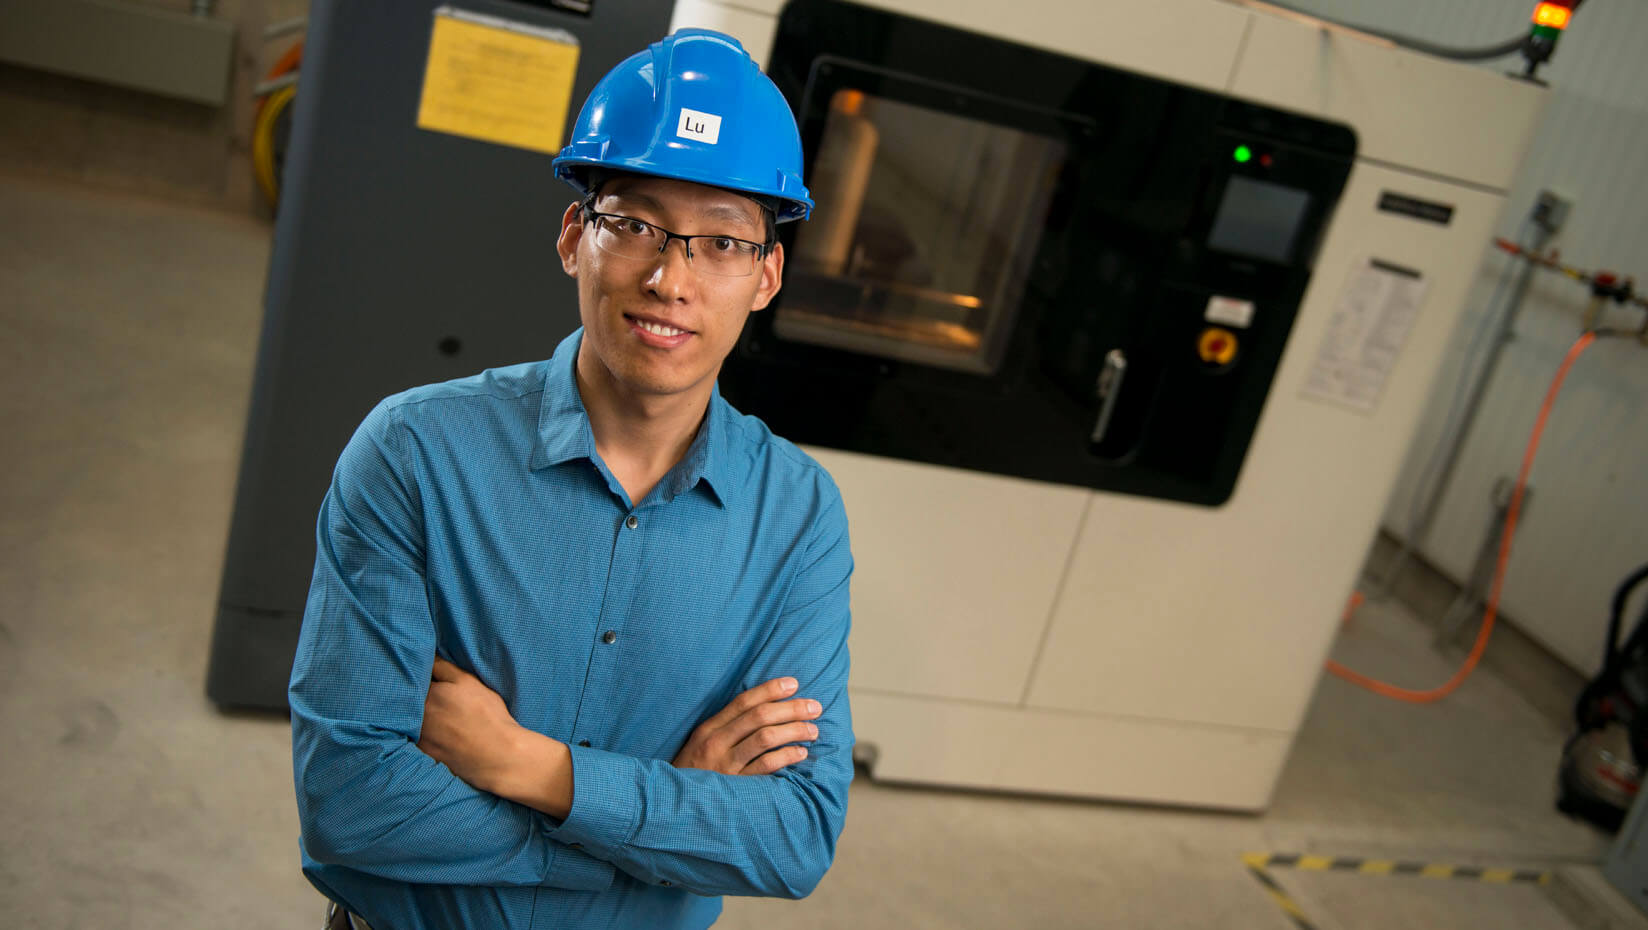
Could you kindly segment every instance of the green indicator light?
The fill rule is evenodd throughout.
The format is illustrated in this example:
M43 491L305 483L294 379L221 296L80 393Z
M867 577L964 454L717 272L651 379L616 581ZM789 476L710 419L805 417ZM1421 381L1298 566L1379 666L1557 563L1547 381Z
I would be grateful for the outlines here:
M1236 162L1245 164L1251 160L1253 156L1252 150L1248 147L1244 145L1239 145L1234 152L1234 158Z

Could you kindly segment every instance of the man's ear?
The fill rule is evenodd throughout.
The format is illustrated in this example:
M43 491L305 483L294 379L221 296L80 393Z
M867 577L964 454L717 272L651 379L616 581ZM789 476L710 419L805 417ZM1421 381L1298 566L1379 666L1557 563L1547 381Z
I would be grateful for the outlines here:
M581 217L581 204L575 202L568 207L563 215L562 227L557 242L557 251L561 259L564 272L575 279L578 275L578 246L583 233L583 225Z
M770 252L762 262L758 272L762 279L751 306L751 312L764 310L782 287L782 272L784 264L784 254L782 245L775 243Z

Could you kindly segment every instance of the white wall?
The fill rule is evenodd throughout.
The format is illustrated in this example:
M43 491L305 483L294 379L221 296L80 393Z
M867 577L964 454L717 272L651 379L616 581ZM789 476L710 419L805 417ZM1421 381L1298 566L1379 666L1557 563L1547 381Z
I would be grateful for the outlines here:
M1634 342L1612 341L1597 345L1577 364L1551 417L1532 478L1536 494L1513 551L1502 607L1518 626L1587 673L1598 665L1611 591L1628 571L1648 559L1648 350ZM1570 198L1576 207L1555 244L1569 264L1636 275L1648 287L1648 59L1642 53L1648 33L1648 3L1611 1L1584 4L1542 74L1552 85L1553 101L1512 190L1499 234L1513 239L1537 192L1548 187ZM1489 492L1496 475L1515 475L1535 414L1558 364L1577 333L1590 296L1584 287L1559 275L1543 273L1536 277L1511 344L1507 347L1421 553L1457 579L1467 575L1490 514ZM1462 46L1486 46L1525 30L1533 0L1293 0L1296 6L1327 16ZM1387 512L1385 525L1398 532L1405 530L1419 472L1435 445L1471 336L1484 318L1487 303L1507 260L1485 244L1478 288L1452 346L1450 360ZM1614 310L1605 321L1640 327L1643 310ZM1513 57L1482 65L1502 72L1519 64Z

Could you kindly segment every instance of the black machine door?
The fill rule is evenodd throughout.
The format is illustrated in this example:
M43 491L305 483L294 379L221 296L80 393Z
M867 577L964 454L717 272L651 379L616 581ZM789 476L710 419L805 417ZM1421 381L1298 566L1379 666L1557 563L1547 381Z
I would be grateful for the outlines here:
M899 458L1210 505L1229 499L1307 283L1317 244L1349 174L1356 139L1350 129L1154 79L834 0L794 0L781 17L768 71L798 113L816 210L812 220L785 227L786 285L768 312L754 314L720 381L728 399L795 441Z

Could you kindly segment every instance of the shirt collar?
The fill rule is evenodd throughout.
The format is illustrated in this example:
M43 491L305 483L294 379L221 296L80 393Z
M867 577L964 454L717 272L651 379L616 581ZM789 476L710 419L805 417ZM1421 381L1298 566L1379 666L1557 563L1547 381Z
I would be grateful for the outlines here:
M541 469L576 459L598 459L591 425L576 384L575 365L583 333L582 327L563 340L548 361L531 469ZM684 458L660 481L670 499L703 482L711 497L725 507L736 492L736 479L732 473L736 455L732 442L734 413L720 395L718 386L713 387L705 420Z
M576 385L574 370L583 332L580 328L564 339L546 364L545 382L540 407L537 436L530 467L536 470L580 458L595 459L595 447L591 426Z

